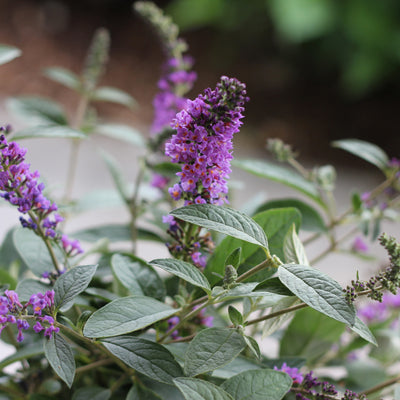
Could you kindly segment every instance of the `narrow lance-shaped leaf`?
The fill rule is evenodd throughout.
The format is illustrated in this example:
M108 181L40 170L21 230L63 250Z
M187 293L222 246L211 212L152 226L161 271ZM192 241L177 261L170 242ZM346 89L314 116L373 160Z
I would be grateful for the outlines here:
M0 45L0 65L2 65L20 56L23 53L18 48L11 46L4 45Z
M187 376L194 376L217 369L233 360L246 346L244 339L235 329L223 328L209 328L199 332L189 345L186 351L184 369Z
M255 175L275 181L276 181L293 188L306 195L315 201L324 208L326 207L323 202L316 186L311 182L307 180L293 170L264 161L258 160L233 160L231 164Z
M175 384L181 392L186 400L235 400L229 394L218 386L210 382L203 380L192 378L177 378L173 380Z
M127 125L115 124L103 124L96 127L96 133L119 140L129 143L135 146L145 147L145 142L140 132Z
M79 139L83 139L87 138L87 135L77 130L71 128L67 126L59 125L42 125L23 129L15 133L13 136L14 139L39 138L52 138Z
M225 381L220 387L227 392L236 400L281 400L290 389L293 383L292 379L288 374L270 369L264 369L260 370L251 370L240 373Z
M340 148L349 152L357 156L374 165L383 171L387 166L389 158L385 152L379 147L374 144L362 140L356 139L345 139L341 140L335 141L331 144L335 147Z
M97 101L105 101L119 104L125 106L129 108L133 108L137 104L133 97L124 91L120 89L113 87L103 86L105 87L100 87L95 90L90 100Z
M186 206L172 211L171 214L177 218L194 224L212 230L261 246L265 249L268 249L268 243L264 230L253 220L244 214L230 208L207 204L200 204Z
M169 317L179 311L160 302L152 298L143 296L131 296L115 300L94 312L88 320L84 328L83 332L85 336L90 337L100 338L116 336L135 331L141 329L161 320Z
M49 363L53 369L62 380L66 383L68 387L71 387L74 379L75 373L75 364L74 355L71 347L65 339L59 334L55 333L50 339L45 342L44 351L45 349L45 355Z
M289 231L286 235L284 239L283 249L285 257L285 261L288 263L294 263L302 265L309 265L309 264L304 247L301 241L296 232L294 223Z
M11 110L13 112L23 117L38 118L46 123L51 123L59 125L67 125L67 120L66 115L62 107L53 100L41 97L22 96L24 97L13 98L7 99L7 105Z
M279 280L286 286L297 296L304 302L316 310L332 318L345 323L351 326L355 324L355 311L354 307L348 304L344 296L341 286L334 280L325 274L308 266L291 264L279 266L278 272Z
M78 76L71 71L67 69L60 67L51 67L44 70L44 75L48 78L54 81L63 85L64 86L77 91L80 87L80 81Z
M84 291L88 286L97 269L97 265L86 265L84 266L78 266L68 271L64 274L59 277L56 282L54 286L55 296L54 300L56 308L58 309L72 300L76 296Z
M196 267L189 263L180 260L170 259L158 259L151 261L151 264L160 268L175 275L188 282L195 286L200 287L206 291L207 293L211 293L211 288L209 283L205 277Z
M152 379L167 384L173 384L173 379L177 377L183 376L183 371L170 352L162 345L142 338L130 336L122 336L102 340L102 342L108 350L132 368Z
M377 342L374 336L371 331L368 327L360 318L356 317L354 326L350 327L352 331L356 333L361 337L370 343L376 346L378 346Z

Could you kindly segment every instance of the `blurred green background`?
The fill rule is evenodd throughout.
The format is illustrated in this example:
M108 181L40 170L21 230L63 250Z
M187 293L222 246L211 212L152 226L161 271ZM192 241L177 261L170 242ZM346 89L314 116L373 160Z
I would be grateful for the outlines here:
M170 0L154 1L174 18L190 47L190 52L196 60L195 68L200 77L190 97L195 97L204 87L213 86L221 74L235 76L247 83L251 101L246 114L247 140L241 144L263 149L266 137L279 137L292 143L304 154L317 158L330 156L329 141L346 137L355 137L378 143L393 156L397 156L400 139L398 132L400 97L400 2L395 0ZM103 109L106 116L139 124L145 129L152 121L151 100L155 93L163 55L156 36L132 11L132 0L1 0L0 5L0 42L16 46L24 52L23 57L3 67L0 82L0 97L31 93L57 97L73 108L76 100L71 94L54 87L41 76L41 69L51 65L59 65L75 70L79 70L92 34L97 27L104 26L110 30L112 40L111 59L105 81L128 91L138 100L142 107L139 113L130 114L113 106Z

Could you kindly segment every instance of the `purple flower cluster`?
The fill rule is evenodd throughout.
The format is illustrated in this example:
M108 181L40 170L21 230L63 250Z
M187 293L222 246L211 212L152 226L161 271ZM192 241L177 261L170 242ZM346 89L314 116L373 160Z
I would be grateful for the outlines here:
M197 315L193 318L192 323L195 327L204 327L208 328L213 327L213 323L214 317L206 315L206 309L201 309ZM180 322L180 318L177 316L172 316L168 321L168 331L176 326ZM178 330L174 330L170 335L173 340L182 338ZM193 310L197 309L200 306L194 306ZM187 332L189 334L191 333Z
M196 73L190 70L193 64L193 60L189 57L178 56L169 59L164 66L164 73L158 84L159 91L153 101L155 115L151 129L152 134L157 134L170 127L170 124L176 113L183 109L186 102L185 94L192 88L193 84L197 77Z
M182 164L181 171L177 173L181 181L169 189L169 193L174 200L185 199L185 205L196 203L198 204L207 203L220 205L227 202L227 179L231 171L230 164L232 147L232 136L238 131L242 123L244 104L247 100L245 86L236 79L223 76L217 86L215 90L207 89L197 99L187 101L184 109L178 113L170 125L177 131L166 143L165 154L171 158L172 162Z
M320 381L314 376L312 371L303 376L299 371L298 368L290 367L284 362L280 368L275 366L274 370L287 373L293 379L293 386L291 390L296 396L296 400L330 400L336 397L338 393L334 385L326 381ZM364 395L359 395L347 389L344 394L340 399L343 400L367 400Z
M166 243L167 246L171 254L178 259L182 259L193 262L194 265L200 269L204 269L206 265L207 257L203 252L210 253L214 247L214 243L212 239L210 232L200 235L200 230L196 231L191 238L187 239L184 229L182 229L181 224L171 215L161 217L164 223L169 224L168 233L174 239L174 243Z
M385 292L382 297L382 302L378 302L370 303L358 309L358 315L364 322L368 324L376 322L382 322L390 318L393 310L400 308L400 292L393 294L389 292Z
M40 175L38 171L30 172L30 165L25 162L26 149L22 148L15 142L8 143L4 135L0 135L0 196L9 202L13 205L17 206L19 211L24 215L20 217L21 226L31 229L44 236L56 240L61 240L64 249L68 254L73 255L84 252L78 242L69 240L66 236L61 237L56 231L58 224L64 219L57 212L57 205L46 198L43 194L44 184L39 182ZM3 127L0 131L6 131Z
M298 368L294 367L290 367L284 362L280 368L279 368L275 366L273 370L280 371L287 373L292 379L294 384L301 384L303 381L303 375L300 373Z
M23 306L20 302L17 293L10 290L6 290L3 296L0 296L0 333L8 324L16 324L18 332L17 337L17 341L20 342L24 339L22 331L29 329L29 322L23 317L26 316L27 307L32 305L33 312L36 322L33 328L36 333L44 330L44 336L50 338L54 332L58 332L59 328L54 326L54 318L48 315L42 316L43 311L51 312L54 308L54 290L47 291L45 294L40 293L32 295L29 301Z

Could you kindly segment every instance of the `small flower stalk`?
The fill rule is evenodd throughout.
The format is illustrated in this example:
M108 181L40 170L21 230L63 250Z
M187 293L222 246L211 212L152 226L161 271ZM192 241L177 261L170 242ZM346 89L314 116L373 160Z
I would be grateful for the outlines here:
M80 242L71 240L65 235L61 235L57 230L59 223L63 221L63 217L56 212L58 208L56 204L45 197L43 193L45 187L43 183L39 182L40 175L38 171L31 172L30 165L25 162L26 149L20 147L18 143L14 142L8 142L4 134L0 134L0 196L11 204L17 207L22 216L20 218L21 225L26 228L30 229L45 240L49 240L59 243L67 255L71 256L84 252L79 243ZM5 130L5 128L0 128L0 132Z

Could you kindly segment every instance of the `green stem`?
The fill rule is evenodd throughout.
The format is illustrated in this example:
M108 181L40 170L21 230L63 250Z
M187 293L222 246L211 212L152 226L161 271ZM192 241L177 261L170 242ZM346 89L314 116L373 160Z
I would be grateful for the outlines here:
M400 376L398 376L388 380L369 389L359 393L359 395L364 395L366 396L379 391L400 381Z
M158 342L161 343L168 337L176 330L180 328L184 323L192 318L198 314L201 310L205 308L211 304L215 301L217 297L216 298L207 300L206 302L198 307L187 314L182 318L180 320L177 324L168 330L162 337L158 339Z
M82 373L96 368L114 363L114 360L110 359L106 358L108 359L102 359L87 365L80 367L76 368L76 374Z
M272 267L274 268L278 268L282 263L277 258L273 257L268 253L267 255L267 259L262 262L249 270L241 275L237 278L236 282L241 282L245 280L251 276L259 272L264 269Z
M138 232L136 224L138 215L138 209L139 191L142 180L144 175L145 167L145 163L142 157L140 160L140 165L138 173L136 178L134 192L132 198L128 203L130 213L131 217L130 227L132 244L132 253L136 255L137 247Z
M287 313L295 311L309 306L305 303L300 303L300 304L286 308L270 314L251 320L246 323L246 326L252 325L269 319L274 318Z
M29 211L28 214L32 220L37 226L36 230L43 241L48 251L51 258L53 264L58 273L59 271L60 273L61 269L59 263L49 240L42 228L39 220L33 211Z
M63 201L67 204L70 200L72 193L73 184L75 179L77 169L77 165L78 155L81 139L73 139L67 175L66 182L66 187ZM79 102L76 113L73 128L80 129L85 117L87 109L89 105L89 98L87 94L83 94Z
M336 249L337 245L351 237L355 235L354 234L358 232L358 227L354 227L354 228L341 237L341 238L337 239L331 243L329 247L322 252L311 260L310 264L313 265L320 261L321 260L329 254Z

